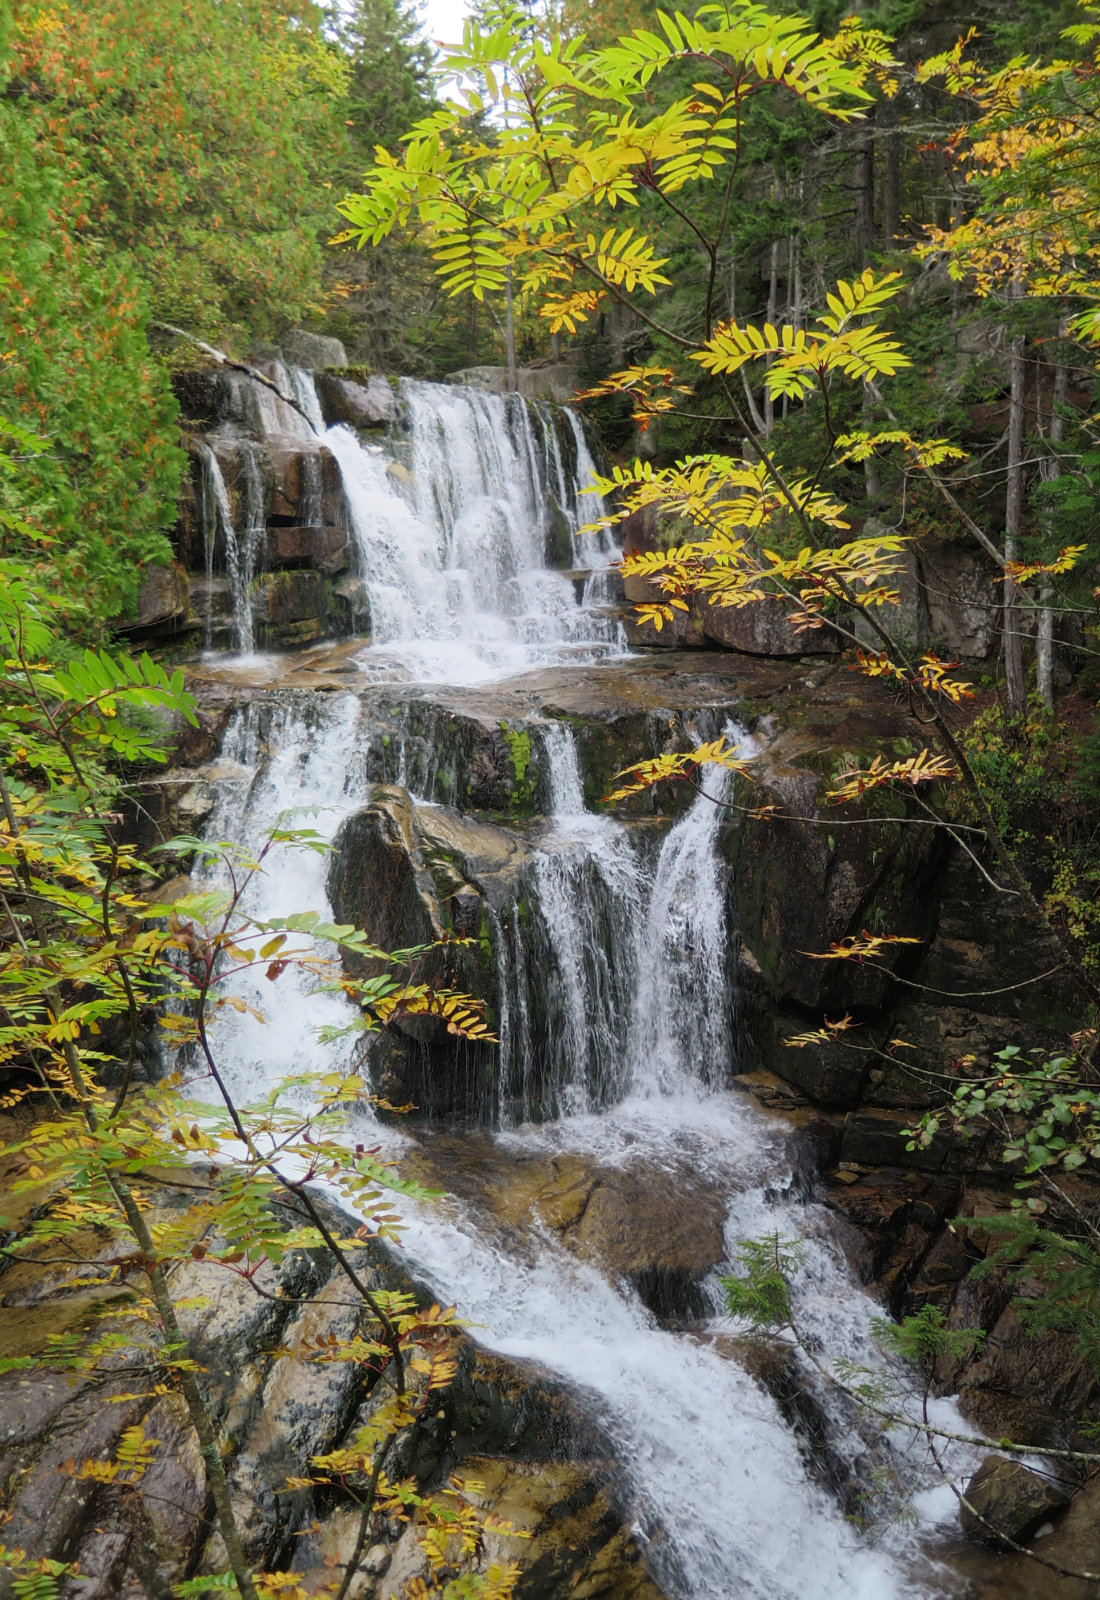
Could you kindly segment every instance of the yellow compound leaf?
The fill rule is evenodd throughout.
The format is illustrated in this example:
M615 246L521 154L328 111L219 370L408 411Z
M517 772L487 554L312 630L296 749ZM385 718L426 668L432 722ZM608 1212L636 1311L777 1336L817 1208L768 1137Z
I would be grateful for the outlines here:
M891 947L901 945L917 945L922 942L919 938L899 935L873 935L865 929L861 935L849 937L839 942L832 943L828 952L816 952L798 951L802 955L815 960L852 960L858 963L881 956Z
M804 1032L798 1035L786 1037L781 1041L784 1045L793 1048L805 1048L817 1045L824 1045L832 1043L843 1033L856 1026L849 1013L833 1023L825 1019L821 1028Z
M1083 544L1063 548L1052 562L1034 562L1030 563L1012 562L1005 562L1005 571L1019 587L1039 575L1061 575L1073 569L1079 560L1088 551L1088 546Z
M838 787L827 792L826 799L837 804L857 799L874 788L887 784L902 783L915 787L920 783L958 778L958 767L944 756L932 756L926 747L915 758L887 763L876 755L869 768L854 768L837 776Z

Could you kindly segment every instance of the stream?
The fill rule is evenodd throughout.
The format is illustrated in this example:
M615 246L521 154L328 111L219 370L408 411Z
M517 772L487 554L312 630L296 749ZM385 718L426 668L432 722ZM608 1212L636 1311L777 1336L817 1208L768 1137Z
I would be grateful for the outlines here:
M654 1577L673 1600L885 1600L960 1592L932 1555L956 1507L907 1438L873 1460L854 1417L804 1377L828 1440L816 1450L751 1372L711 1267L693 1286L647 1279L630 1268L630 1220L614 1252L576 1248L574 1233L547 1224L547 1192L560 1211L570 1182L592 1172L657 1210L646 1226L691 1234L698 1217L717 1215L728 1265L742 1240L771 1232L803 1242L793 1299L822 1360L874 1361L871 1322L882 1310L860 1287L842 1222L813 1199L812 1162L801 1130L731 1086L747 1051L735 983L736 912L717 838L726 773L707 768L701 793L669 827L631 825L586 807L581 753L567 717L541 716L528 729L548 781L548 805L519 829L528 859L522 901L495 911L490 940L499 994L499 1067L475 1128L372 1125L369 1139L404 1155L450 1194L440 1205L408 1207L402 1249L416 1275L469 1320L485 1346L535 1363L567 1381L613 1441L626 1511ZM370 614L371 642L341 657L343 692L279 689L236 708L223 738L206 836L254 848L288 811L329 839L370 799L385 687L486 688L545 669L614 676L627 651L614 609L610 538L580 530L602 507L582 494L595 468L579 419L509 397L403 381L404 437L366 445L343 425L323 432L339 464ZM224 1071L242 1099L300 1068L318 1027L345 1015L340 997L314 995L290 973L243 994L267 1019L222 1013L216 1038ZM309 908L330 915L326 860L311 852L279 849L254 884L248 909L263 918ZM210 453L208 511L236 559L239 658L218 668L255 684L278 682L278 662L250 654L247 583L258 553L247 529L225 537L230 504ZM893 1481L866 1533L846 1516L836 1477L852 1482L886 1464ZM257 432L301 436L306 420L255 385ZM284 369L285 383L318 428L324 427L309 373ZM570 567L553 571L543 556L554 535L570 541ZM730 722L726 736L750 755L754 739ZM338 1066L352 1067L351 1045L329 1046Z

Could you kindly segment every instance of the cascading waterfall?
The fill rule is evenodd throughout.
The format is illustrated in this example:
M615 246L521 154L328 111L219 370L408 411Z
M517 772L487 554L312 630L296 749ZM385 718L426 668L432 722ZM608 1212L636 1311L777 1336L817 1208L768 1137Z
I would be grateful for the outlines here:
M726 1083L732 1064L733 997L727 946L727 896L718 853L718 835L731 776L728 770L716 765L703 771L700 792L663 842L649 899L644 932L639 942L640 965L628 1052L635 1065L635 1088L659 1092L680 1090L686 1082L712 1088ZM750 754L754 740L729 726L726 738L741 757Z
M723 1087L733 1065L727 877L717 844L727 773L708 768L702 794L664 834L586 810L577 747L569 723L548 718L537 729L548 768L551 814L532 828L529 877L512 905L492 913L500 992L500 1071L498 1148L514 1160L690 1172L728 1201L727 1250L771 1230L802 1239L806 1256L792 1287L801 1317L828 1357L866 1358L875 1305L858 1290L831 1219L790 1176L796 1164L785 1130ZM942 1592L926 1563L918 1568L903 1531L869 1546L844 1518L776 1404L728 1349L729 1326L706 1315L687 1327L661 1323L632 1283L577 1257L555 1236L515 1244L487 1208L408 1206L405 1256L441 1299L454 1300L488 1346L541 1364L576 1387L604 1428L626 1479L624 1492L652 1570L674 1600L887 1600ZM339 427L324 436L340 463L372 604L376 654L390 649L404 672L470 674L531 665L580 637L589 656L612 647L592 635L571 583L544 566L548 492L567 517L575 562L594 569L609 551L603 536L581 535L576 487L591 466L579 422L569 419L571 442L517 400L405 383L411 468ZM354 694L294 695L238 710L223 741L219 800L206 834L254 849L288 809L327 839L367 797L363 710ZM288 971L277 983L244 980L240 993L268 1019L222 1010L215 1043L236 1094L246 1099L307 1065L350 1064L349 1046L311 1044L317 1026L350 1018L345 999L314 994ZM280 848L250 889L249 909L261 917L328 908L323 857ZM209 499L228 552L233 518L215 458L209 457ZM285 380L309 417L317 406L311 379L287 370ZM270 396L266 421L305 430L306 419ZM403 1135L374 1124L370 1142L401 1148ZM830 1415L836 1448L844 1450L850 1418Z
M578 497L578 481L593 474L590 453L577 451L577 470L569 474L562 461L556 417L518 398L404 380L400 392L408 423L407 450L394 459L381 446L365 445L346 427L329 428L324 439L340 465L351 525L370 599L373 647L362 659L365 670L427 681L474 682L561 660L594 661L622 648L620 624L576 599L573 581L547 564L556 531L567 543L570 566L579 555L573 543L585 519L603 514L597 495L588 509ZM607 535L583 537L583 558L606 569L614 553ZM570 438L584 440L579 421L570 419Z
M502 1080L511 1089L517 1067L540 1085L542 1111L576 1112L619 1096L627 1069L623 1021L631 1011L637 964L636 939L642 905L643 884L638 860L626 829L611 817L594 815L585 809L576 745L569 725L549 722L540 735L549 763L552 812L550 831L535 853L531 925L524 946L509 945L525 1014L542 1018L538 1039L527 1043L522 1059L517 1064L509 1037L502 1047ZM523 1117L540 1108L513 1092L508 1098Z
M660 1327L633 1291L546 1240L534 1264L495 1245L468 1211L446 1220L412 1208L404 1248L440 1295L453 1299L485 1332L486 1343L510 1356L527 1359L572 1381L591 1402L632 1482L634 1522L657 1578L677 1600L899 1600L917 1592L897 1553L864 1545L824 1490L814 1485L798 1443L773 1400L712 1342L729 1329L718 1322L699 1325L689 1334ZM598 1131L583 1125L552 1141L551 1150L606 1160L617 1137L635 1153L646 1137L661 1152L671 1145L721 1146L726 1181L734 1188L757 1176L763 1152L759 1133L734 1104L646 1103L657 1114L649 1122L633 1103L607 1115ZM842 1352L859 1359L867 1352L873 1306L860 1295L840 1262L820 1266L812 1259L816 1295L826 1290L847 1312L850 1325ZM517 1134L529 1159L542 1141Z
M548 767L552 817L549 831L535 851L529 925L497 926L500 991L512 997L501 1024L501 1117L505 1123L556 1110L574 1114L633 1092L652 1094L727 1083L732 1065L732 1019L727 937L727 891L717 845L729 772L720 766L707 769L704 790L664 837L654 863L651 842L612 818L585 809L577 748L569 724L551 721L540 732ZM753 740L730 727L726 734L746 754ZM530 1041L531 1015L543 1018L537 1042Z
M915 1592L900 1552L866 1547L809 1470L803 1451L775 1403L716 1343L724 1327L706 1320L687 1332L661 1326L634 1291L546 1239L535 1258L501 1244L491 1219L449 1203L445 1210L409 1205L403 1253L438 1295L455 1301L489 1346L555 1371L587 1396L627 1475L632 1516L653 1570L674 1600L896 1600ZM565 1017L557 1049L562 1095L575 1115L497 1136L526 1156L570 1154L593 1166L676 1156L732 1196L728 1246L774 1227L804 1237L809 1257L794 1286L811 1327L831 1354L864 1357L875 1306L858 1292L824 1213L784 1195L784 1138L737 1096L700 1094L715 1057L696 1057L697 1034L670 1026L653 1070L614 1054L652 1025L651 989L662 990L661 1007L719 1008L717 959L724 941L723 896L711 801L700 798L666 836L650 870L620 823L585 811L576 750L568 725L553 722L543 729L555 809L543 838L533 905L525 927L515 909L503 946L530 959L534 923L538 959L555 961ZM359 702L351 693L253 704L236 713L224 740L220 798L206 835L256 848L288 811L327 838L367 797ZM319 1025L349 1019L343 997L309 995L310 984L287 973L271 985L258 978L234 986L267 1020L225 1009L219 1015L214 1044L234 1092L244 1100L311 1066L350 1064L348 1046L309 1045ZM329 915L323 857L281 848L249 891L248 910L263 918L308 908ZM537 1052L541 1025L517 969L506 973L513 1056ZM559 891L548 864L585 861L588 879L568 869L574 904ZM589 1031L609 1030L596 1049L571 1014L570 984L588 1007ZM403 1135L373 1124L370 1141L401 1147ZM695 884L695 895L678 902L672 883L678 872ZM702 956L695 991L683 987L694 956ZM597 961L580 948L591 936L603 941ZM606 916L617 937L595 925Z
M272 363L271 379L281 393L292 398L300 409L288 404L268 385L249 380L240 385L244 419L253 430L262 436L278 435L302 440L318 438L324 432L325 426L313 376L309 371L276 361Z
M580 532L606 511L599 495L582 493L595 479L595 467L580 419L572 411L459 387L402 380L399 390L407 437L366 443L347 425L326 428L312 373L275 361L271 379L293 404L259 381L234 379L234 440L242 453L246 526L237 531L223 481L217 512L232 595L237 649L248 654L253 646L250 594L261 544L263 497L253 492L258 446L235 431L311 447L324 443L339 464L359 570L367 593L372 644L360 657L363 671L374 678L474 683L562 661L593 662L625 650L622 627L613 614L615 545L607 531ZM314 448L302 450L299 521L310 527L322 522L321 457Z
M232 506L220 465L214 452L205 443L200 447L203 466L202 511L205 567L207 583L204 643L209 649L212 631L211 594L216 544L220 536L231 594L236 649L240 654L249 655L253 648L253 628L251 606L251 587L255 571L255 560L265 532L262 480L254 444L245 442L242 446L242 463L244 526L239 534L235 524Z
M361 704L352 694L251 703L235 713L223 737L217 803L203 831L209 841L239 845L257 854L277 823L311 829L322 840L331 841L344 818L364 801L364 753L358 735ZM310 1041L322 1025L347 1021L349 1009L340 998L314 993L316 985L304 974L289 966L276 983L268 983L261 973L241 975L234 988L266 1021L226 1008L220 1010L214 1040L235 1094L243 1101L251 1100L271 1084L309 1067ZM248 887L242 909L259 919L309 909L331 918L326 885L328 860L314 849L274 846ZM212 880L222 880L225 871L215 862L207 871Z

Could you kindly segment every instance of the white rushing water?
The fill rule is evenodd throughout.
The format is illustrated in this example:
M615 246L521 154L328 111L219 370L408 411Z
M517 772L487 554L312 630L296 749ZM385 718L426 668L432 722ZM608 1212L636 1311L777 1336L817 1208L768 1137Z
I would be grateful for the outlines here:
M563 461L558 421L547 412L517 397L403 380L400 393L408 421L408 466L378 445L364 445L349 427L329 428L324 440L339 462L351 524L370 598L372 645L360 660L372 677L410 677L423 682L474 683L565 660L593 661L621 649L621 626L591 608L601 597L595 589L578 604L574 581L546 564L548 539L569 551L569 565L607 568L614 553L606 535L576 536L584 522L603 514L599 497L582 500L577 489L592 481L594 469L579 421L568 413L576 463L570 470Z
M309 829L323 841L331 841L345 817L364 803L365 752L358 738L359 700L350 694L249 705L235 713L223 739L217 782L218 801L203 831L208 840L242 847L256 856L280 820L289 828ZM317 986L302 972L289 966L276 983L268 983L261 974L245 977L235 987L265 1020L227 1008L219 1011L215 1030L218 1052L229 1068L236 1094L247 1102L283 1078L309 1068L310 1041L322 1025L346 1022L349 1010L342 998L313 992ZM331 918L326 885L329 857L316 850L281 844L268 851L243 900L242 911L260 920L311 909ZM214 881L226 881L225 870L214 863L205 874Z
M359 659L365 677L374 681L478 683L561 662L590 663L625 651L622 625L608 609L615 595L611 565L617 553L608 533L579 531L606 510L600 496L583 494L597 475L582 423L575 412L461 387L402 380L399 394L405 437L365 443L348 425L326 427L312 373L275 361L271 380L297 404L288 404L266 384L234 378L234 420L228 436L242 456L245 529L237 530L217 460L206 450L203 475L215 477L203 518L208 554L220 538L232 594L236 650L247 656L253 651L251 593L263 542L263 486L256 487L256 442L240 436L241 426L265 442L292 441L299 449L301 488L298 512L302 525L319 525L322 514L321 444L339 464L358 570L367 598L362 617L372 638Z
M676 1600L886 1600L932 1590L914 1582L902 1555L862 1540L809 1468L804 1449L769 1395L712 1341L725 1325L715 1319L687 1333L663 1327L628 1284L608 1278L548 1236L536 1254L510 1246L473 1206L408 1207L405 1254L444 1302L454 1300L487 1344L508 1355L533 1360L577 1386L611 1439L628 1484L629 1510L656 1573ZM788 1190L786 1134L739 1096L703 1090L714 1069L708 1011L721 1011L716 983L727 934L712 803L702 798L667 833L650 870L634 856L625 827L585 811L570 730L557 724L545 733L556 809L543 842L537 910L543 929L528 954L538 964L552 952L564 991L572 985L590 1011L578 1020L564 992L559 1056L573 1089L572 1117L498 1136L502 1150L531 1157L578 1155L594 1165L679 1162L731 1196L728 1247L774 1229L804 1239L807 1257L794 1286L803 1316L830 1356L866 1357L874 1305L857 1289L828 1215ZM327 838L364 798L358 700L350 694L250 707L237 714L225 738L220 802L207 834L255 846L288 810ZM289 975L237 988L267 1019L223 1011L217 1025L217 1048L236 1094L245 1100L325 1058L310 1040L318 1026L348 1016L341 998L315 996ZM249 908L260 917L308 907L328 915L323 856L280 849L250 893ZM599 1111L609 1085L593 1081L592 1030L602 1026L636 1040L656 1025L661 1043L616 1082L617 1103ZM632 928L634 943L608 947L602 970L583 948L610 904L619 933ZM667 1022L678 1004L701 1007L703 1022L687 1031ZM584 859L590 870L553 879L548 863ZM610 991L625 1008L622 1019L600 1013ZM403 1136L372 1126L371 1140L403 1144ZM678 874L695 887L688 898L673 892ZM714 794L720 774L704 774Z
M830 1214L807 1200L788 1130L727 1087L736 1059L730 895L718 841L727 772L708 768L700 797L667 828L633 827L586 809L578 745L568 722L547 720L531 727L548 765L551 814L532 831L530 881L492 924L501 998L498 1118L508 1127L493 1137L502 1159L672 1174L704 1185L727 1205L726 1247L733 1262L740 1242L775 1230L804 1244L792 1294L825 1359L866 1359L877 1306L860 1291ZM901 1532L871 1541L858 1533L817 1477L805 1446L728 1346L729 1324L713 1313L686 1329L662 1324L632 1284L577 1258L555 1234L520 1243L503 1233L490 1206L408 1207L405 1255L442 1301L453 1301L489 1347L536 1362L576 1388L611 1440L629 1510L654 1572L674 1600L892 1600L941 1592ZM362 655L367 675L472 681L556 659L596 660L617 648L614 626L589 608L607 596L608 541L576 531L589 515L576 491L592 471L582 427L570 413L566 432L515 398L405 382L401 394L410 425L404 461L338 427L323 436L340 465L371 608L375 642ZM362 708L353 693L278 698L236 712L223 742L216 808L206 834L254 850L287 811L328 839L367 796ZM277 982L243 979L237 991L267 1019L223 1009L216 1024L215 1045L236 1096L245 1101L311 1066L352 1064L350 1047L317 1044L316 1029L351 1017L342 997L310 995L310 983L288 972ZM261 918L310 909L329 916L324 856L279 848L250 889L247 908ZM266 392L255 400L255 427L305 436L323 424L310 375L284 368L281 380L305 416ZM593 572L581 587L544 564L550 505L564 518L575 565ZM241 553L223 481L210 456L210 524ZM843 1457L863 1449L848 1417L827 1408L833 1448ZM373 1125L370 1141L402 1148L405 1135ZM945 1511L940 1500L922 1507L933 1521Z
M627 1094L696 1092L729 1080L733 1053L733 1004L727 936L727 885L717 846L729 773L721 767L709 768L703 790L659 842L642 838L609 815L593 813L585 808L577 747L569 724L550 721L539 732L550 773L551 823L533 855L539 925L522 931L514 921L498 929L499 986L510 998L501 1026L501 1113L506 1122L549 1111L582 1112ZM726 735L741 754L748 754L754 741L731 726ZM542 1018L541 1038L531 1041L531 1016Z
M204 644L210 648L212 627L211 605L215 549L220 539L231 593L235 647L240 654L249 655L253 649L253 625L250 596L257 555L265 533L263 488L254 444L246 442L241 444L243 527L238 531L221 466L214 452L205 444L200 445L202 466L202 507L205 571L207 586L204 622Z

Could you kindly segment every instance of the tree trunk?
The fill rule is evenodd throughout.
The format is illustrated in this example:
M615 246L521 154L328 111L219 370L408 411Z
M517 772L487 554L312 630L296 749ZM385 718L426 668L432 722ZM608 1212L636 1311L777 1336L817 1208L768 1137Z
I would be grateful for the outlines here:
M882 237L884 249L888 251L895 247L900 230L900 191L901 135L897 125L898 119L896 108L892 102L887 105L885 112L888 130L885 145L885 160L882 187Z
M855 193L855 237L861 267L866 267L875 243L874 212L874 148L871 125L873 110L867 113L867 120L856 145L853 166L853 174Z
M1024 484L1024 421L1026 374L1026 340L1020 336L1011 342L1007 481L1004 548L1006 561L1018 560ZM1003 588L1003 647L1008 711L1013 716L1022 716L1026 705L1026 688L1024 679L1020 612L1017 587L1011 577L1005 576Z
M506 270L505 295L505 330L506 342L507 386L508 392L515 392L517 388L512 270L510 264Z
M1048 583L1041 590L1041 608L1038 620L1036 646L1037 690L1047 710L1053 710L1054 698L1053 665L1054 629L1053 586ZM1060 353L1054 375L1049 432L1050 452L1041 462L1040 473L1044 482L1053 482L1062 474L1057 448L1064 439L1064 409L1067 397L1069 372L1064 353ZM1053 533L1048 523L1048 542L1053 544ZM1064 337L1065 327L1064 321L1059 331Z
M769 293L767 307L767 322L774 326L777 313L779 239L773 241L770 252ZM765 382L764 399L764 432L766 438L770 437L774 422L774 403ZM765 368L770 367L770 358L765 359Z
M879 463L873 454L868 456L864 464L865 486L866 499L871 506L876 506L881 496L881 481L879 471ZM862 397L862 413L861 424L864 431L873 432L875 427L875 419L873 399L869 385L864 385Z

